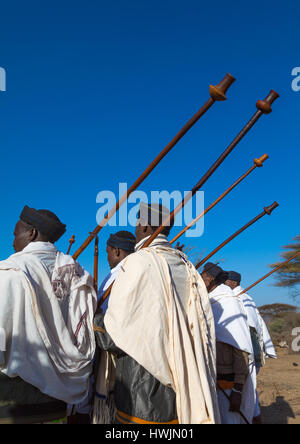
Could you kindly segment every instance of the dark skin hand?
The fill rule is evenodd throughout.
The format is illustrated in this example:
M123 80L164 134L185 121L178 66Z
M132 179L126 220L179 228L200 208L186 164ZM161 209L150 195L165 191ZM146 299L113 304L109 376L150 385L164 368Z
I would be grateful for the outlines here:
M232 391L230 395L230 406L229 411L232 412L239 412L241 407L242 398L242 394ZM240 391L241 393L243 389L243 385L239 384L235 384L234 389Z

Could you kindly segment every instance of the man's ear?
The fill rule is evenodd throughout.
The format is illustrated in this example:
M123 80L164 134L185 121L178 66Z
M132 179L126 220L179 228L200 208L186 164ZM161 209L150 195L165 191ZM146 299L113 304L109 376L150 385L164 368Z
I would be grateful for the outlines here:
M116 256L119 257L120 257L121 253L121 250L118 248L114 249L116 250Z
M38 232L36 228L32 227L32 229L28 232L28 236L29 242L31 242L35 241L38 236L39 233Z
M149 225L143 225L142 228L143 234L145 234L149 231L148 230Z

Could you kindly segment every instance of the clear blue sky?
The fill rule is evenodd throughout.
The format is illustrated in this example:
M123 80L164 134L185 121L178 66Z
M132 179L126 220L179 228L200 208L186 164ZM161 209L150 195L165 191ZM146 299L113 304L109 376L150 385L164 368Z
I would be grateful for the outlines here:
M76 234L77 248L96 225L97 195L102 189L117 191L119 182L126 182L130 185L177 132L208 98L208 84L217 84L228 71L238 79L228 93L228 101L216 104L162 162L140 188L148 192L155 190L188 190L195 184L253 114L256 101L265 97L272 88L282 96L274 105L273 114L263 117L209 181L204 190L207 205L252 165L253 158L268 152L270 159L263 168L255 172L206 218L204 235L200 238L184 240L187 245L194 245L198 252L208 252L277 199L281 206L271 217L267 216L221 251L214 259L223 261L224 268L242 271L244 285L250 284L269 270L268 265L278 260L281 248L299 233L299 116L300 94L291 89L291 70L299 64L299 26L300 6L298 1L228 1L202 2L198 0L104 1L13 1L2 3L0 21L0 65L7 71L7 92L0 92L2 210L1 259L11 254L14 226L24 205L52 209L68 226L68 232L58 244L63 251L67 249L70 236ZM292 302L287 292L271 286L274 280L270 279L251 292L258 305L275 302ZM108 227L101 232L100 278L108 272L105 251L106 238L115 230ZM89 247L79 260L90 272L93 268L93 248Z

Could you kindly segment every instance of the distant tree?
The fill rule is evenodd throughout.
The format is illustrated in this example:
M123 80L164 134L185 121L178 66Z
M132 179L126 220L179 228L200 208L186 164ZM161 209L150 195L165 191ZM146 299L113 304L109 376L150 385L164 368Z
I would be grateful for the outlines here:
M282 341L288 342L291 352L291 343L293 339L291 332L295 327L299 327L300 323L300 311L299 307L291 305L279 303L274 303L276 304L266 305L259 307L259 311L266 323L273 342L275 345Z
M289 305L290 304L274 303L276 304L266 305L262 306L258 308L261 315L264 316L273 316L277 315L281 313L286 313L291 312L293 313L298 312L299 308L297 306Z
M276 281L275 286L280 287L286 287L290 289L292 293L293 298L297 299L300 295L300 256L281 268L276 272ZM293 239L296 242L283 247L286 251L280 254L285 261L286 260L293 256L296 252L300 252L300 234ZM277 263L270 266L274 268L281 263Z

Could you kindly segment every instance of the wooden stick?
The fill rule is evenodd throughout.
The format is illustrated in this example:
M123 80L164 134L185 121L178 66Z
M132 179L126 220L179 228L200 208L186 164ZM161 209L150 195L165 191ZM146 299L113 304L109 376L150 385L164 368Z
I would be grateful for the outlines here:
M271 215L272 211L280 205L276 202L273 203L273 204L269 206L264 208L264 211L257 216L245 225L231 236L223 242L207 256L203 259L195 266L197 270L200 267L219 251L226 245L240 234L267 214Z
M265 100L256 102L257 110L255 114L227 148L225 150L217 160L202 178L187 195L183 200L163 222L162 224L145 243L142 248L148 247L153 241L163 230L167 226L173 221L176 215L184 206L206 182L209 178L216 170L233 150L236 146L249 131L263 114L269 114L271 111L271 104L280 96L275 91L271 90ZM113 284L112 284L106 291L99 302L100 307L110 294Z
M114 216L121 206L128 198L132 192L136 190L140 184L144 181L159 163L179 141L191 128L210 108L216 101L221 101L226 100L226 92L235 80L236 79L227 73L223 80L216 86L211 85L209 90L210 94L210 98L200 109L184 126L165 148L161 152L152 162L148 167L136 181L121 198L114 207L98 225L91 234L73 256L76 260L93 240L93 235L97 235L110 219Z
M300 255L300 252L298 252L295 254L289 259L282 263L273 270L267 274L250 286L241 292L238 296L240 296L245 293L246 293L251 289L270 276L281 268L287 264L292 260L296 258L296 257Z
M66 254L69 255L70 252L73 244L75 243L75 235L73 235L69 241L69 245L68 250Z
M233 150L242 139L249 131L263 114L267 113L268 114L272 111L271 104L280 96L275 91L271 90L269 94L264 101L257 101L257 111L246 125L226 149L202 178L187 195L177 207L173 211L170 215L145 243L143 247L144 248L148 247L153 241L163 230L167 226L174 221L176 215L184 206L196 193L207 181Z
M176 235L170 242L170 244L172 244L176 241L188 230L203 217L213 208L221 201L240 183L253 171L258 167L262 167L265 160L266 160L270 157L266 154L264 155L258 159L254 159L254 165L246 172L236 181L222 194L210 205L199 215L189 224Z

